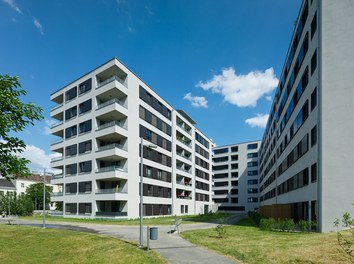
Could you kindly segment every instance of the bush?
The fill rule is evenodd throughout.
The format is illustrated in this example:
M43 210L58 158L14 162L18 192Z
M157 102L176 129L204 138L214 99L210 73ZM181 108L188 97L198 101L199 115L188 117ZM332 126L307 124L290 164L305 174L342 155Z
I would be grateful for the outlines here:
M219 239L220 238L222 238L226 235L226 231L224 223L224 219L222 218L218 220L220 221L218 222L220 222L215 229L215 230L218 234Z
M262 217L259 213L250 211L249 210L248 215L253 221L256 225L257 226L261 225L260 224L260 220L261 222Z
M308 232L310 230L311 226L311 221L301 220L298 223L298 225L301 231L304 232Z
M262 230L268 231L272 231L276 222L273 218L262 218L260 221L259 229L260 228Z
M338 244L343 252L351 257L354 262L354 220L348 212L345 212L342 217L342 219L335 219L334 224L336 228L337 226L337 240ZM341 228L347 229L347 232L344 232L340 231L340 222L341 224Z

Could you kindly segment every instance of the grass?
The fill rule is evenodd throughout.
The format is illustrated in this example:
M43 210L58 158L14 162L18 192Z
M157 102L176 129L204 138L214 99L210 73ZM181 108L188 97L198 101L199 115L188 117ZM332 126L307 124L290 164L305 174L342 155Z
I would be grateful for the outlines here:
M217 233L214 229L187 231L181 234L182 237L197 245L208 248L230 257L239 263L247 263L251 264L266 263L313 263L352 263L349 258L339 251L337 240L336 233L297 233L260 231L250 219L246 218L239 221L236 225L226 227L226 234L224 238L218 238Z
M32 227L0 224L0 239L1 243L0 258L0 263L54 263L128 263L168 263L153 251L146 252L138 249L136 245L116 239L102 236L72 231L48 229L43 229Z
M76 218L66 218L55 216L46 216L46 221L53 222L63 222L88 223L97 224L120 225L139 225L139 219L125 220L103 219ZM183 218L183 224L189 224L201 222L209 222L216 221L221 218L224 218L228 216L228 214L222 213L213 213L215 214L195 215L177 216L178 219ZM157 217L146 219L144 219L144 225L170 225L174 222L175 218L174 216L168 216L166 217ZM20 219L31 220L42 220L42 216L32 216L28 217L20 217Z

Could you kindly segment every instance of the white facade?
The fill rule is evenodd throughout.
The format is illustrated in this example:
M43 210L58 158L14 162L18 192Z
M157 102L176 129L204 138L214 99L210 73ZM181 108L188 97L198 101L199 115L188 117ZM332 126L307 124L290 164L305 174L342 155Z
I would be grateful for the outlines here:
M213 148L213 179L214 183L213 190L213 201L218 207L218 211L245 213L258 209L259 205L259 177L258 172L259 168L258 151L262 141L253 141L249 142L217 147Z
M282 205L285 216L290 217L296 220L307 219L318 221L318 230L323 232L333 230L333 222L335 218L340 218L344 211L354 213L353 203L354 199L354 181L352 175L354 167L351 156L351 151L354 146L352 138L354 131L354 123L350 117L354 110L354 106L352 102L354 95L352 70L354 65L354 54L351 50L354 43L354 24L350 22L354 14L354 6L352 1L348 0L339 1L329 0L318 1L314 0L305 0L302 4L296 24L294 32L262 142L260 153L260 174L261 208L266 212L266 207Z
M52 134L58 136L58 140L51 144L51 150L63 155L52 160L52 167L61 170L62 174L54 176L52 182L60 187L62 191L53 194L52 201L63 202L64 216L77 217L114 217L135 218L139 217L140 147L140 137L144 138L143 164L144 186L144 216L158 215L193 214L208 212L211 207L211 143L206 136L196 129L194 121L183 112L173 108L128 69L116 59L113 59L52 94L50 99L57 104L51 111L51 117L59 121L51 127ZM204 149L204 156L200 155L196 149ZM152 144L157 148L148 148ZM199 182L205 183L208 187Z

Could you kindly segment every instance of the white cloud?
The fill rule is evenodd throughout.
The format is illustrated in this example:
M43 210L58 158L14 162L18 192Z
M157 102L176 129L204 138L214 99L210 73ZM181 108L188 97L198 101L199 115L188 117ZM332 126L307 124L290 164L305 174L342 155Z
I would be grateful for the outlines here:
M44 32L42 24L39 22L37 18L33 17L33 22L35 26L39 31L43 36L44 34Z
M51 125L52 125L57 122L58 121L56 121L49 119L45 118L45 122L46 126L45 124L44 129L43 131L44 135L51 135L51 130L50 132Z
M192 106L198 107L202 107L207 108L208 106L207 104L208 102L205 97L194 96L193 97L191 93L187 93L183 98L191 102Z
M154 14L153 13L150 7L146 5L144 6L146 7L144 7L147 12L150 16Z
M2 0L3 2L7 4L13 9L20 14L22 14L22 12L20 8L19 8L15 2L16 1L10 0Z
M239 107L252 107L256 106L258 100L275 89L278 83L278 80L275 75L272 67L263 72L259 71L252 71L245 75L238 75L233 67L222 69L222 74L218 75L214 75L211 79L205 82L200 81L196 86L206 90L210 90L214 93L223 94L224 100Z
M268 101L272 101L272 96L267 96L264 98Z
M257 117L250 118L245 120L245 123L252 127L256 127L265 128L266 125L268 120L269 115L267 114L261 114L257 113L256 116Z
M33 171L41 171L45 168L48 171L58 171L56 170L50 169L51 158L59 157L62 155L59 153L46 154L44 150L37 147L33 145L27 145L25 150L21 153L18 155L31 161L30 165L29 163L29 168Z

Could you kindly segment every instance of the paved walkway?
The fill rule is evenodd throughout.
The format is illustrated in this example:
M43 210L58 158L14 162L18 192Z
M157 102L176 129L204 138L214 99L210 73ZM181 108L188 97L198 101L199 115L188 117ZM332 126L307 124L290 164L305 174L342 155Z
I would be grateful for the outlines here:
M170 226L163 225L158 227L158 240L152 241L150 239L150 247L166 259L172 264L183 264L206 263L228 264L235 263L233 260L206 249L198 247L195 245L181 238L176 232L172 234L168 233L170 230ZM129 226L115 225L95 224L75 223L53 222L47 222L46 226L49 228L63 229L102 234L110 237L117 238L138 243L139 239L139 226ZM180 231L211 228L216 227L217 223L207 223L185 224L182 223ZM15 219L14 224L37 226L42 226L41 221ZM242 217L239 215L234 215L226 220L226 224L231 224ZM144 230L144 245L146 245L146 239L147 231L145 225Z

